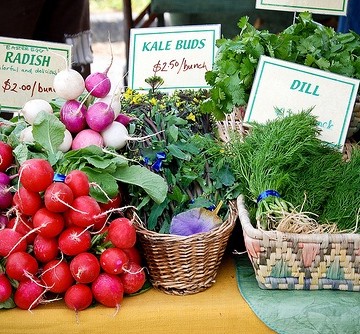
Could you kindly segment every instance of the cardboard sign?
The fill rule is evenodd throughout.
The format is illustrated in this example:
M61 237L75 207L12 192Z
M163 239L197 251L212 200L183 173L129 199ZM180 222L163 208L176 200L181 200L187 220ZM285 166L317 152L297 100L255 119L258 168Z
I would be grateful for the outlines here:
M164 80L164 84L159 88L163 90L186 89L195 89L208 88L205 78L206 71L211 70L214 62L216 51L215 41L220 38L220 25L217 24L213 25L207 25L162 27L131 29L130 37L129 66L128 80L130 88L147 90L151 88L144 80L150 77L159 76Z
M28 100L36 98L44 99L49 101L56 96L53 86L53 77L60 71L66 68L65 59L70 65L71 57L71 45L22 39L6 38L0 37L0 99L1 111L15 111L20 109Z
M255 121L260 123L272 119L276 118L275 108L279 108L286 113L290 110L292 112L297 112L313 108L312 113L316 115L321 129L321 139L325 142L343 147L345 141L355 102L359 86L359 80L354 79L290 62L262 56L259 61L257 69L244 118L245 123Z
M316 0L318 1L310 0L256 0L256 8L261 9L288 11L299 12L308 11L313 13L335 15L346 15L347 11L347 6L348 0Z

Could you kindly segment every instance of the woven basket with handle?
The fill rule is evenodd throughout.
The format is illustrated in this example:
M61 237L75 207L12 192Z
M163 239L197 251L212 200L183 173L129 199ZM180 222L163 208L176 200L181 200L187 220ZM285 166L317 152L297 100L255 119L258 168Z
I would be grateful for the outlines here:
M326 233L316 234L307 234L285 233L278 231L264 231L253 227L246 209L243 196L239 196L237 202L239 218L242 228L246 250L253 266L259 287L265 289L296 290L294 289L317 290L326 289L335 290L360 291L360 234L345 233L333 234Z
M149 273L150 280L154 288L166 293L174 295L184 295L198 293L208 288L214 284L216 275L229 239L237 218L237 212L236 203L229 203L229 211L226 220L218 227L208 232L195 234L190 236L182 236L167 234L163 234L148 230L137 216L135 220L135 225Z

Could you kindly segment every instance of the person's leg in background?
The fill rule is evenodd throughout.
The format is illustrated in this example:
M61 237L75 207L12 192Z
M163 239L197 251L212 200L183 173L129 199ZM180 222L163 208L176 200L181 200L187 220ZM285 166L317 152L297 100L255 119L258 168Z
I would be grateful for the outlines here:
M93 60L93 56L91 48L90 16L89 9L89 0L3 0L0 13L0 36L30 39L71 44L73 45L73 52L72 67L77 70L85 77L90 73L90 65Z

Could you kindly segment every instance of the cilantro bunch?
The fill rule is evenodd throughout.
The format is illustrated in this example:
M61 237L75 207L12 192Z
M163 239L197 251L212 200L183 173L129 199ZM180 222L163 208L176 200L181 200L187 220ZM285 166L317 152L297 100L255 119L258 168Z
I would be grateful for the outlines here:
M223 119L225 114L231 113L234 107L247 105L259 59L263 55L304 65L346 76L360 79L360 37L356 32L338 33L332 28L324 26L314 21L310 12L299 13L296 22L278 34L271 33L265 30L258 30L248 22L248 17L242 17L238 24L240 31L234 39L221 39L217 41L218 51L212 70L206 73L205 78L210 87L210 97L201 105L202 111L212 112L217 119Z

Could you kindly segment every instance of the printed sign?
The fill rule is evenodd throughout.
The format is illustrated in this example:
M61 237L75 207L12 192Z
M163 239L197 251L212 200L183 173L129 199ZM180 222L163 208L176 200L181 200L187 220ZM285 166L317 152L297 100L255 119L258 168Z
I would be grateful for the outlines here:
M256 8L261 9L288 11L298 12L307 11L314 13L322 14L337 15L346 15L347 11L347 6L348 0L316 0L318 1L310 0L256 0Z
M20 109L28 100L36 98L44 99L49 101L56 96L53 86L53 77L60 71L66 68L67 64L70 64L71 58L71 45L23 39L5 38L0 36L0 99L1 111L15 111Z
M164 81L160 88L162 90L187 89L195 89L208 88L205 78L206 71L211 70L214 62L216 50L216 40L220 38L220 24L208 25L162 27L131 29L130 38L129 65L128 81L130 88L147 90L151 88L144 80L155 75L161 77Z
M355 102L359 86L359 80L358 80L286 61L280 60L265 56L261 56L256 73L244 119L245 122L251 122L255 121L260 123L276 118L276 108L285 113L289 111L296 112L313 108L312 113L317 116L319 126L321 129L321 139L326 142L332 144L337 145L342 149L345 141Z

